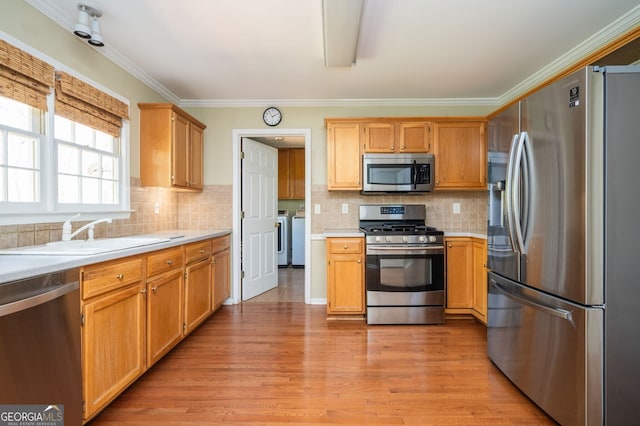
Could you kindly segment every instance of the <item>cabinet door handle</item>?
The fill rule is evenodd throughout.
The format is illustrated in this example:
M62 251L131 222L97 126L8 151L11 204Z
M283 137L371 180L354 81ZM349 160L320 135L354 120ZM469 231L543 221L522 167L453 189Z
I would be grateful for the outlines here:
M392 152L394 150L394 146L391 146L390 149Z
M116 277L119 280L123 280L124 276L123 274L117 274Z
M401 146L400 150L401 148L401 150L405 150L405 146Z
M348 245L345 244L343 247L345 250L348 249Z
M200 249L199 252L200 254L204 254L205 252L205 250L204 249Z
M155 292L159 289L157 288L159 287L155 286L150 289L154 292Z
M358 264L362 263L362 259L360 257L357 261L357 263L360 263Z
M146 288L142 288L144 289L141 289L140 293L144 294L148 293L147 292Z
M451 248L452 246L449 242L447 245L448 248Z
M172 259L168 259L167 261L166 259L166 263L169 265L172 265L173 264L173 260Z

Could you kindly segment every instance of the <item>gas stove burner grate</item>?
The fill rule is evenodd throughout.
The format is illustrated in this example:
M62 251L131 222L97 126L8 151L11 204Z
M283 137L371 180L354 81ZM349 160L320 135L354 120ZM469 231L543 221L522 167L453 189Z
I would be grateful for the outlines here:
M409 233L414 232L431 232L436 231L436 228L424 225L417 225L395 224L384 224L380 226L364 227L367 232L405 232Z

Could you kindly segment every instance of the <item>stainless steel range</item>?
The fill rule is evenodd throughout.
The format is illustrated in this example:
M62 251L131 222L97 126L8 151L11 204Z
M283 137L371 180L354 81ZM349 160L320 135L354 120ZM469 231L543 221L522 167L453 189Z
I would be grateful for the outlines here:
M444 324L445 289L443 232L425 225L426 209L424 205L394 205L361 205L359 211L360 227L366 236L366 266L365 279L367 302L367 324Z

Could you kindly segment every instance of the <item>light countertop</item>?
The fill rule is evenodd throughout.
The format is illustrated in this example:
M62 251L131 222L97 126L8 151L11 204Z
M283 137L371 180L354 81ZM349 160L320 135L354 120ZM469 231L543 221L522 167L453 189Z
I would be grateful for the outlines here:
M328 228L330 229L325 229L321 235L325 238L336 237L363 237L366 235L360 229L354 228ZM487 239L486 233L482 231L459 231L453 232L445 231L445 237L470 237L483 239Z
M451 232L445 231L445 237L469 237L483 239L487 239L487 236L485 232L481 231L473 231L455 232Z
M324 230L323 235L325 238L336 237L363 237L366 235L362 231L356 228L337 228L333 229L328 229Z
M61 255L35 255L3 254L0 249L0 283L8 282L50 273L130 256L150 252L230 234L231 230L173 230L141 235L135 237L155 237L170 238L170 241L154 244L107 252L94 255L75 256Z

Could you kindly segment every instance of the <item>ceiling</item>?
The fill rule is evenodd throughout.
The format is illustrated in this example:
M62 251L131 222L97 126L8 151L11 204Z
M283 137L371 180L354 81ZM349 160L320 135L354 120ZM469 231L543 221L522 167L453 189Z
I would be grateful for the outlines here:
M640 24L640 7L637 0L448 0L364 0L355 63L352 67L324 67L323 0L95 0L90 2L103 10L100 20L105 46L97 49L170 100L182 106L345 105L422 105L444 103L499 105L514 98L524 86L566 67L595 48L622 35ZM78 0L25 0L71 32L76 21Z

